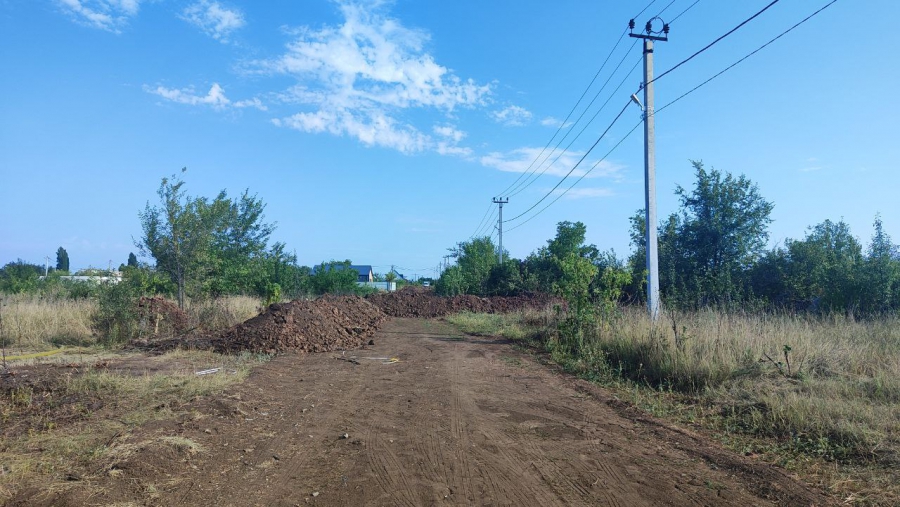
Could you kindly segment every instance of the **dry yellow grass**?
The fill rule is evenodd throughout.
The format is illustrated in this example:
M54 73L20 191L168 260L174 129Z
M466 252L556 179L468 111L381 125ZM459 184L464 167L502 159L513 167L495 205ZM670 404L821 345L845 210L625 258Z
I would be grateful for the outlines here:
M191 327L207 331L215 331L224 329L245 321L257 315L261 309L261 300L247 296L226 296L219 298L197 302L187 302L186 309Z
M96 300L88 299L76 300L14 295L16 296L1 296L0 340L5 342L9 356L49 350L64 345L91 345L96 343L96 337L91 327L91 318L98 307ZM248 296L227 296L222 298L187 304L186 312L192 329L210 332L222 330L256 316L261 309L259 300Z
M28 351L44 350L64 344L87 344L93 342L90 318L97 307L96 301L85 300L50 299L33 296L2 296L2 324L0 324L0 339L5 340L10 349Z

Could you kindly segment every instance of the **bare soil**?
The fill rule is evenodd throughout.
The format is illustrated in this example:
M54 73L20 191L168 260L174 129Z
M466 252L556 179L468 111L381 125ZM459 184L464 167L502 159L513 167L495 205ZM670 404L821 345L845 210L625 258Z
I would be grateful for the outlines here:
M504 341L463 336L447 323L434 320L392 319L373 336L375 345L359 351L303 355L284 354L255 370L248 380L220 397L197 399L179 419L148 424L110 443L109 455L118 457L64 487L22 489L7 505L167 505L276 506L569 505L653 506L662 505L831 505L826 496L788 476L783 470L727 451L701 436L653 418L613 398L603 390L542 365ZM163 441L194 444L160 445Z
M367 296L367 300L377 306L388 316L408 318L413 317L430 318L444 316L465 311L480 313L506 313L527 308L543 308L552 303L564 304L552 296L536 293L510 297L503 297L497 296L484 298L472 295L460 295L449 297L438 296L431 289L410 286L393 293L378 293Z

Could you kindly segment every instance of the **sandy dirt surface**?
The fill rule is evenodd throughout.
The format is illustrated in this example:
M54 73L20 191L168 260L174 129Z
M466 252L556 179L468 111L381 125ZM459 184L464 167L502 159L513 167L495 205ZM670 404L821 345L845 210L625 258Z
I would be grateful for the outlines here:
M446 323L434 320L392 319L374 337L375 345L362 350L304 355L283 355L254 371L249 380L217 399L198 400L190 418L147 425L114 446L134 448L108 474L54 498L33 496L28 501L76 505L358 506L481 505L540 506L574 505L607 506L712 505L829 505L827 498L787 476L782 470L726 451L694 433L668 425L613 399L604 390L554 371L502 341L464 336ZM139 445L160 437L180 437L198 445L184 452Z

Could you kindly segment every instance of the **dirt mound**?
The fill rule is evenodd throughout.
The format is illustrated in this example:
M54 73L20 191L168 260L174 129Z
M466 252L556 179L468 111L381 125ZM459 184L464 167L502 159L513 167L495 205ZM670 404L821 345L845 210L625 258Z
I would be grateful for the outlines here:
M359 347L374 333L378 326L386 317L380 309L360 297L350 296L335 297L327 296L312 301L298 300L287 303L270 305L266 311L211 338L197 345L223 353L236 353L246 351L264 353L276 353L289 350L303 352L324 352L343 348L350 349Z
M493 297L483 298L471 295L459 295L451 297L438 296L432 290L415 287L407 287L393 293L378 293L367 296L367 300L382 310L387 316L409 318L413 317L426 318L439 317L463 311L468 311L480 313L505 313L526 308L539 308L555 301L553 297L542 294L532 294L510 297Z

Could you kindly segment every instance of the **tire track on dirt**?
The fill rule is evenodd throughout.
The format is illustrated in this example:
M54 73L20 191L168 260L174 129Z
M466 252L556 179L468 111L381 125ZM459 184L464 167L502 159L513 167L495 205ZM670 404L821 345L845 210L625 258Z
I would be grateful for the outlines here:
M369 465L373 470L375 478L384 493L394 501L396 505L404 505L410 507L415 507L420 504L414 494L414 490L402 464L392 450L384 442L383 437L376 428L382 418L373 416L366 430L366 455Z

